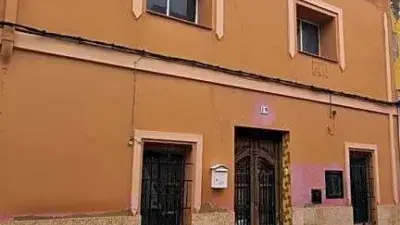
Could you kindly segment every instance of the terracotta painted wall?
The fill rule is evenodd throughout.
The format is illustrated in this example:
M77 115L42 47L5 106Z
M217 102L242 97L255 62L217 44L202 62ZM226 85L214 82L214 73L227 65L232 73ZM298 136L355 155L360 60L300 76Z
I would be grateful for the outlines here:
M384 115L337 107L336 135L332 136L327 133L327 125L331 122L328 116L329 107L325 105L231 88L137 72L134 124L132 128L133 84L134 72L118 68L17 50L14 54L8 73L4 78L4 90L1 105L3 115L0 121L0 212L13 215L75 213L102 211L123 210L129 208L132 148L126 145L133 129L204 134L203 187L202 203L212 201L222 208L233 210L233 126L240 125L291 131L291 138L293 205L301 205L307 203L309 188L323 187L323 168L344 168L344 142L374 143L379 146L380 182L382 204L393 204L392 199L389 144L388 118ZM209 187L209 166L218 163L226 164L230 167L229 188L221 193L213 192ZM269 106L271 114L265 117L259 115L259 107L262 103ZM321 179L312 179L307 173L312 171L317 172L313 176ZM343 201L330 204L343 204Z
M132 72L109 67L76 61L52 58L43 55L22 53L17 51L8 75L4 77L4 95L1 102L3 117L0 121L0 156L1 160L0 211L17 213L87 211L109 209L122 209L127 207L130 190L129 186L130 162L131 151L126 147L126 140L131 130L130 122L132 104L126 104L132 101ZM58 202L64 207L57 208Z
M331 4L343 8L344 14L344 39L346 55L346 69L343 73L336 63L332 63L302 55L297 55L295 59L291 59L288 52L287 15L287 1L225 1L225 31L223 41L218 41L213 31L145 13L136 21L132 12L132 0L108 1L85 0L56 1L50 0L38 0L34 1L20 1L17 22L23 24L53 31L121 44L164 54L192 59L231 68L260 73L270 76L275 76L349 92L353 92L378 98L385 99L386 94L383 19L383 6L387 0L371 1L358 0L354 1L338 0L326 0ZM315 76L314 70L325 70L327 78Z

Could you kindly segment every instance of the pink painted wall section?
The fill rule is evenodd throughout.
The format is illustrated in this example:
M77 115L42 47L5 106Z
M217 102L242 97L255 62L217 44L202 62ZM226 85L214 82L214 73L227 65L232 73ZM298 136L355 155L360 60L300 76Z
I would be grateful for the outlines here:
M7 215L1 215L0 213L0 223L5 222L7 222L13 220L13 216Z
M310 165L306 165L292 164L291 168L291 172L292 196L293 206L303 206L307 204L311 204L311 189L322 189L322 205L330 205L335 206L342 205L346 205L347 203L345 199L326 199L325 190L325 170L340 170L344 172L344 167L340 165L336 164L320 165L316 164ZM344 184L343 186L343 192L344 190Z

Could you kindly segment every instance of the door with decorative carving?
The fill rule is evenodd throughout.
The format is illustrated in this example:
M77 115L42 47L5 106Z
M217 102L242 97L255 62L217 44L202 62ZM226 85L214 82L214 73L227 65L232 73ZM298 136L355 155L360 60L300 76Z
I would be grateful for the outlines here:
M236 225L275 225L279 224L279 173L279 157L280 142L277 140L260 139L256 137L239 137L235 137L235 213Z

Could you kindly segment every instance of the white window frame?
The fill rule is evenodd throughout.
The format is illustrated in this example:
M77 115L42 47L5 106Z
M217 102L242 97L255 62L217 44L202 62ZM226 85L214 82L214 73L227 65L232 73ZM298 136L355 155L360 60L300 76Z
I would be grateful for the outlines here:
M311 9L315 10L324 14L330 15L336 19L336 39L338 52L338 60L341 71L345 71L346 67L346 60L344 42L344 28L343 9L334 5L328 3L324 0L287 0L288 8L287 6L288 12L288 22L287 26L288 42L288 51L291 58L295 58L296 54L298 51L297 44L296 21L298 17L296 13L296 6L300 4ZM384 18L388 19L386 18L386 12Z
M181 133L163 132L143 130L135 130L135 133L133 143L132 166L131 200L131 204L130 208L133 215L140 215L142 178L142 171L144 148L143 143L147 141L152 142L152 141L163 142L175 142L189 144L193 145L192 151L193 163L194 163L193 178L194 183L191 192L191 199L193 211L197 214L200 210L201 206L202 193L203 153L203 135L199 134L185 133Z
M195 19L194 23L198 24L198 20L199 8L199 3L198 1L200 0L195 0ZM166 15L170 17L171 17L175 18L174 17L170 15L170 4L171 0L166 0L166 6L167 4L166 11ZM192 21L187 21L190 22Z
M374 173L373 177L374 175L373 182L374 180L373 189L375 197L375 202L370 203L376 204L380 204L381 200L380 191L379 165L378 154L378 149L377 145L373 144L347 142L346 142L345 143L345 159L344 182L346 191L345 192L345 196L349 205L351 205L351 201L352 197L351 188L350 165L350 151L370 152L372 155L372 160ZM392 185L395 185L395 181L394 179Z
M302 52L309 53L307 54L312 54L314 53L307 52L303 50L302 30L302 25L303 23L307 23L316 27L317 27L318 37L318 56L321 56L321 29L319 24L306 20L299 18L298 17L299 23L299 27L300 49L298 49Z

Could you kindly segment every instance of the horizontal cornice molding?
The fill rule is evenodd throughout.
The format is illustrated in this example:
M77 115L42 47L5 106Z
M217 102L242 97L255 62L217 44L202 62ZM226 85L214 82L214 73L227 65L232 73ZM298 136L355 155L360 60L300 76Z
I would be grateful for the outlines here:
M128 48L121 46L113 45L108 48L95 43L103 43L96 41L92 41L87 44L83 42L87 39L68 36L71 39L65 38L59 34L52 36L51 33L43 31L43 35L39 35L34 32L27 33L18 28L15 37L15 48L87 61L143 71L187 79L244 89L310 101L385 114L397 115L397 106L393 103L377 100L360 96L302 84L245 72L226 69L189 60L170 57L133 49L129 50Z

